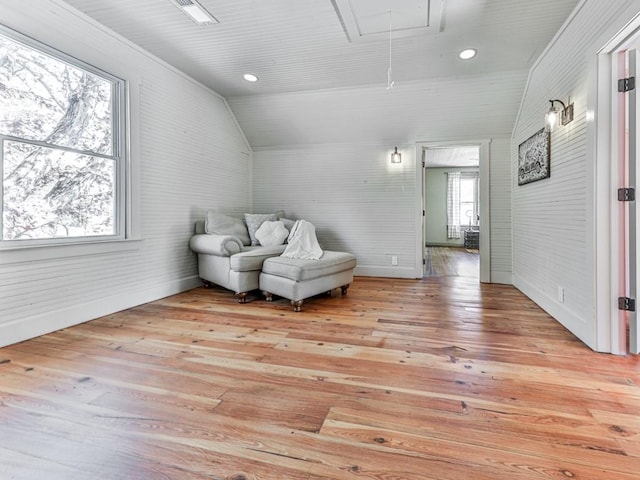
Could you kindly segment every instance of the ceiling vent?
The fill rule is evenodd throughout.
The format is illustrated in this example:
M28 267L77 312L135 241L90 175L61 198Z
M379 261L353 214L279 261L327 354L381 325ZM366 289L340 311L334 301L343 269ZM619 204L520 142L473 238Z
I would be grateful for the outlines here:
M219 23L217 19L211 14L195 0L171 0L177 6L193 21L198 25L202 25Z
M361 42L385 40L389 38L389 12L392 7L393 21L393 27L392 34L393 38L400 38L426 34L433 34L441 32L444 27L444 7L445 0L394 0L390 2L386 0L331 0L347 37L350 42Z

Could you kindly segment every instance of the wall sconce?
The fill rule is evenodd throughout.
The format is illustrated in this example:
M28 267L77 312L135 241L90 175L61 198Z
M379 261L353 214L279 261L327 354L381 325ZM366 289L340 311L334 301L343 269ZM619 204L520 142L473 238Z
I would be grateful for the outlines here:
M558 117L560 117L560 122L563 126L569 124L573 119L573 103L569 103L569 105L565 105L562 101L556 99L548 101L552 104L545 115L545 130L550 133L558 122ZM555 103L559 103L562 107L562 108L555 106Z
M398 151L397 147L395 147L395 151L391 154L391 163L393 164L397 164L401 163L401 153L399 152Z

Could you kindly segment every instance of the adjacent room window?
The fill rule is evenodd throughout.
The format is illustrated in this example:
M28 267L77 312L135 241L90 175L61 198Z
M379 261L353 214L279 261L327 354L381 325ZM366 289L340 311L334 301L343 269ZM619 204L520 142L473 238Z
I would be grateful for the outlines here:
M0 114L1 228L0 247L21 244L44 244L124 238L125 166L123 157L124 129L124 81L7 29L0 29Z
M447 239L461 239L461 230L465 228L476 227L479 225L479 204L478 200L479 196L478 185L479 176L477 172L447 172Z
M460 212L461 226L468 228L478 226L479 217L478 206L478 174L474 172L470 173L462 172L460 178Z

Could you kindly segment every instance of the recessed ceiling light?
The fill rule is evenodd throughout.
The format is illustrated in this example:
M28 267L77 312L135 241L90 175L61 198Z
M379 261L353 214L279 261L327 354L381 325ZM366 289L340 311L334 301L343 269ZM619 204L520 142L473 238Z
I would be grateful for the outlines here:
M259 79L256 75L252 74L244 74L243 78L247 81L250 82L257 82Z
M210 14L207 10L194 0L172 0L174 4L175 4L196 23L200 25L219 23L217 19Z
M473 49L464 49L466 50L462 50L459 54L459 58L466 60L470 59L476 56L477 52L477 50Z

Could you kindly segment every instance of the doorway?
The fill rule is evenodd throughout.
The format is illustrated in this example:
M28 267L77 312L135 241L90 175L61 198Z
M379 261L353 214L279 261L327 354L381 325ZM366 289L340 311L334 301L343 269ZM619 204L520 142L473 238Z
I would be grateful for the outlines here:
M425 269L424 276L459 276L479 281L479 240L480 232L479 145L453 145L451 146L431 146L423 149L424 171L424 206Z
M418 143L416 151L417 181L417 192L421 193L418 206L417 224L420 234L417 239L417 256L422 262L417 268L418 277L438 275L444 272L475 276L475 281L490 283L489 174L489 140L481 141L434 142Z

